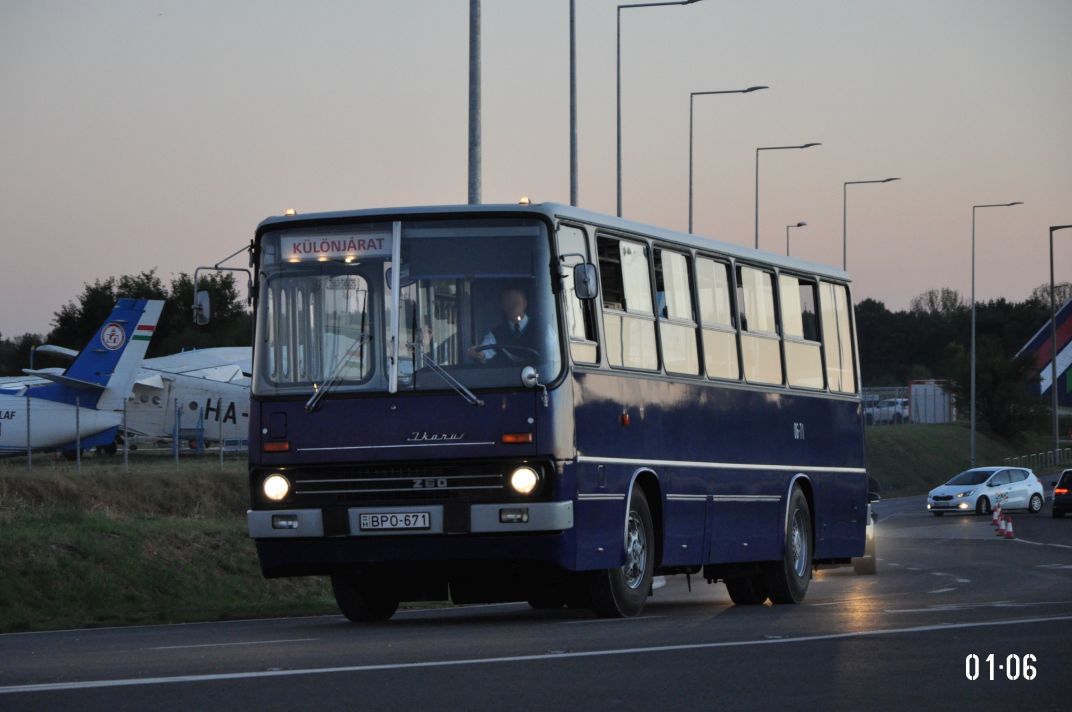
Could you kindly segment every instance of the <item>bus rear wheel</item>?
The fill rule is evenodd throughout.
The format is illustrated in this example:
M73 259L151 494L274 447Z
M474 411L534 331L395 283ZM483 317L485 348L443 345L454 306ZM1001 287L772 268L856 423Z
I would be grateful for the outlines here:
M776 603L800 603L804 598L811 580L813 551L812 522L810 508L806 498L800 487L794 487L789 497L783 559L770 564L767 572L766 581L771 600Z
M337 605L344 616L353 622L376 622L389 620L397 610L400 600L398 595L386 582L372 577L349 574L337 574L331 576L332 589Z
M632 492L627 520L625 540L625 563L618 568L595 572L591 576L589 590L592 607L597 615L607 618L618 618L638 615L643 609L651 588L654 573L655 535L651 513L643 491L638 487Z

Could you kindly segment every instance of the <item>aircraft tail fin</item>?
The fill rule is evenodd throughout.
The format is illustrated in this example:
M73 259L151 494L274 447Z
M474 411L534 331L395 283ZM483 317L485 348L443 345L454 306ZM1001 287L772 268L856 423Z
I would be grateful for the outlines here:
M66 386L97 390L101 393L95 407L99 410L120 410L132 387L161 313L164 301L160 300L121 298L100 328L79 354L65 374Z

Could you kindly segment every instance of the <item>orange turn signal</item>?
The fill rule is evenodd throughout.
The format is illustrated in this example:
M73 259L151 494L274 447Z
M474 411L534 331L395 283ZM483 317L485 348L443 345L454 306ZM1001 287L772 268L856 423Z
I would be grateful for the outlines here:
M501 442L505 444L515 444L532 443L534 438L532 433L506 433L501 436Z
M275 441L273 442L267 442L263 443L262 450L264 452L276 453L289 451L290 447L289 441Z

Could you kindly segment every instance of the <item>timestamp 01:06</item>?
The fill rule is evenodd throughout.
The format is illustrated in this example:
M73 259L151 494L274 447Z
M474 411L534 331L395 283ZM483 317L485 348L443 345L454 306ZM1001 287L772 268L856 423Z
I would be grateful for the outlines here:
M1038 673L1035 664L1037 660L1035 655L1031 654L1020 655L1016 654L1010 654L1002 658L991 653L980 659L979 655L972 653L965 657L965 675L969 681L975 681L988 674L987 680L993 681L1002 676L1009 681L1022 680L1033 681Z

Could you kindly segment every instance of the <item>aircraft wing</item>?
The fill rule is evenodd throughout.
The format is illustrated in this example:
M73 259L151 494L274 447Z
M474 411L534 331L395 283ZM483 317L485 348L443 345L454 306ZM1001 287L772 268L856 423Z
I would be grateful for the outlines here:
M96 383L75 378L53 372L51 369L40 370L28 369L23 369L23 372L28 375L35 376L78 390L87 390L104 391L106 388L106 384Z

